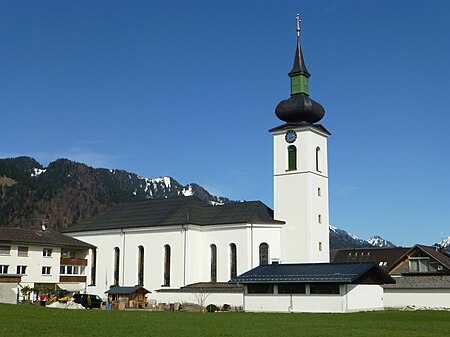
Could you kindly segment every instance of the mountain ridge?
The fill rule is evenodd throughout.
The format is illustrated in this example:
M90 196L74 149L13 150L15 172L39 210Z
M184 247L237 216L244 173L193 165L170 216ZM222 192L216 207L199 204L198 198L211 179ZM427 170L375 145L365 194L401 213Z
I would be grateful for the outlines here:
M234 202L227 198L215 196L199 185L194 183L183 185L171 177L145 178L124 170L114 170L102 168L93 168L85 164L65 159L57 159L44 167L34 159L29 157L0 159L0 226L13 226L19 224L23 226L36 226L45 221L50 228L62 229L103 211L108 207L125 202L144 200L150 198L168 198L183 195L193 195L210 204L221 204Z

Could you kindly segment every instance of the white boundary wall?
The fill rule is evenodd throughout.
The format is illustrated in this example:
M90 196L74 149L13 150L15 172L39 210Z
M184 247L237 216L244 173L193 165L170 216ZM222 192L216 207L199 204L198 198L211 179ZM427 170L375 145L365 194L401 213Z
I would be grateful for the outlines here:
M388 288L384 290L384 306L387 308L397 308L409 306L436 308L450 308L450 288L442 289L396 289Z
M244 300L244 310L250 312L330 312L339 313L359 311L379 310L383 310L383 288L379 285L350 285L340 284L341 295L323 295L301 294L290 295L286 294L246 294Z

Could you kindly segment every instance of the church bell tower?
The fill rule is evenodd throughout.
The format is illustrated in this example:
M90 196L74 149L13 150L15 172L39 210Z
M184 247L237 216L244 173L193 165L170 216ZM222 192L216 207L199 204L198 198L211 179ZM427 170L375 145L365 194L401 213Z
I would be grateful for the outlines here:
M329 262L329 231L328 196L327 138L331 134L321 124L317 124L323 117L325 113L323 106L309 97L309 91L308 82L310 75L305 65L300 42L300 18L297 14L297 43L293 67L289 73L291 93L289 98L280 102L275 111L277 117L285 123L270 130L274 138L274 216L276 220L281 220L286 222L282 229L281 240L281 255L282 263L304 263Z

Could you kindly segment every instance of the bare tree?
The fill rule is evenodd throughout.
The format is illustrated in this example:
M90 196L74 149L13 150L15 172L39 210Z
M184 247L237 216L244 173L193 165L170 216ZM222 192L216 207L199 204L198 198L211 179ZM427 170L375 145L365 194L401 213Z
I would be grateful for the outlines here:
M197 300L197 304L201 307L202 313L205 313L205 303L207 299L210 295L210 293L204 292L195 292L197 293L193 293L193 295L196 299Z

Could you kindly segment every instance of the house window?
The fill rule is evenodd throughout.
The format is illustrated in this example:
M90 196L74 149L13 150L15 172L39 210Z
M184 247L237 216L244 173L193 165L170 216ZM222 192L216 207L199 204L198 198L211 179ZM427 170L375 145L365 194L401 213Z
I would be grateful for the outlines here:
M319 242L319 251L322 251L322 242Z
M321 194L321 188L318 188L317 192L318 190L318 195L320 198Z
M412 254L409 258L409 271L412 272L429 272L430 270L430 257L421 251L418 250Z
M266 243L261 243L259 246L259 264L262 265L267 265L269 260L269 245Z
M217 248L215 244L211 244L210 247L210 254L211 258L210 263L210 274L211 282L217 282Z
M0 245L0 255L10 255L10 246L2 245Z
M46 257L51 257L52 255L52 249L50 248L43 248L43 256Z
M318 223L322 223L322 218L320 213L318 216Z
M170 276L171 252L171 248L169 245L165 245L164 248L164 281L163 286L170 286Z
M247 287L247 293L252 294L269 294L273 293L273 285L271 284L249 284Z
M136 284L140 285L143 285L144 283L144 248L143 246L139 246L138 249L138 283Z
M338 294L340 293L339 288L340 290L339 284L335 283L320 283L318 284L311 284L310 287L310 293L313 294Z
M113 279L114 277L113 284L116 286L120 285L119 284L119 279L120 271L119 273L120 263L120 249L117 247L115 247L114 250L114 270Z
M236 277L237 275L237 249L236 244L232 243L230 245L230 278Z
M0 265L0 274L8 274L8 269L9 265Z
M18 275L25 275L26 273L26 268L27 266L22 265L18 265L16 270Z
M19 246L18 249L18 256L21 257L27 257L28 255L28 247L23 246Z
M278 293L281 294L304 294L306 293L306 289L305 284L299 283L286 283L284 284L278 284Z
M320 160L320 147L316 147L316 170L317 172L321 172L320 167L319 158Z
M51 267L49 266L43 266L42 269L42 275L51 275Z
M76 265L75 266L69 265L61 265L60 268L60 275L84 275L85 270L84 266L80 266Z
M95 285L96 283L96 271L97 257L97 253L96 249L94 249L90 252L92 252L91 272L91 285Z

